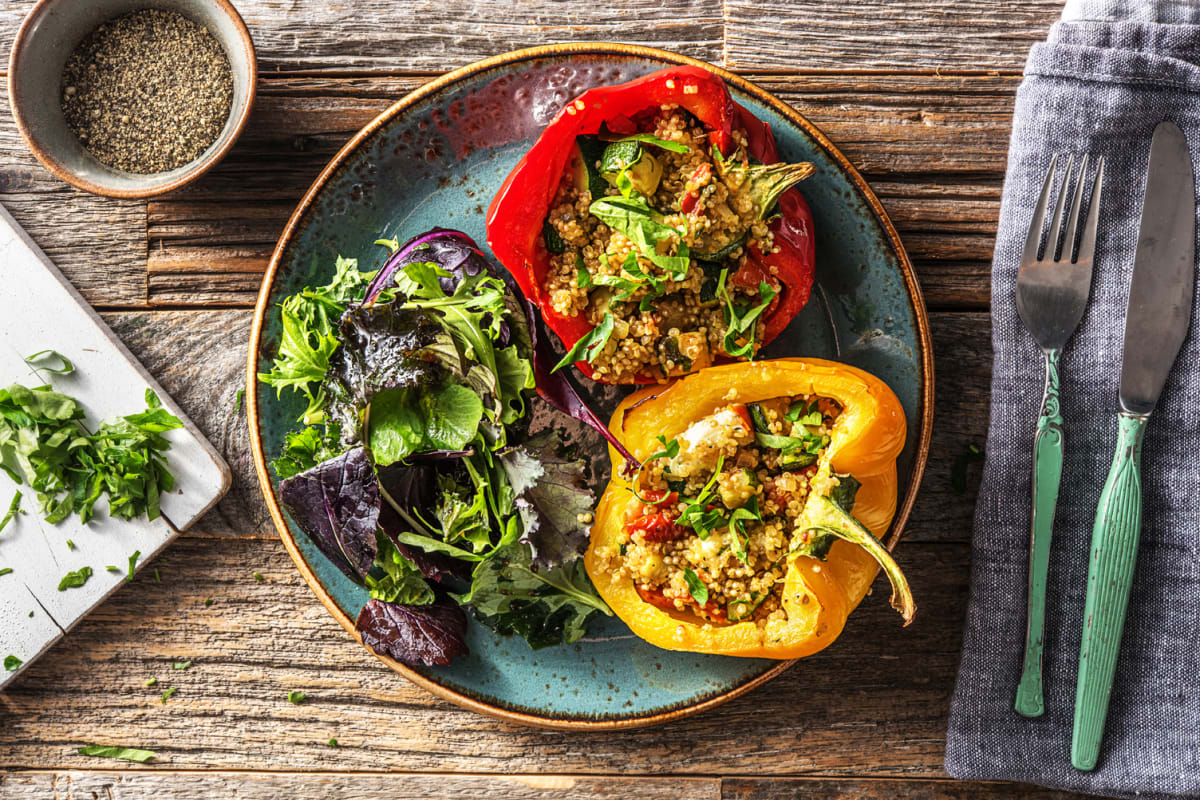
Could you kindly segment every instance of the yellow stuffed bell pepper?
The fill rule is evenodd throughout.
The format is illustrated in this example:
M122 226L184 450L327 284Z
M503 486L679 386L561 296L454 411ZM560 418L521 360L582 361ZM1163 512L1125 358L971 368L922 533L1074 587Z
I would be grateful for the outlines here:
M881 564L893 585L892 603L909 623L915 610L908 584L879 538L884 535L895 513L897 497L896 459L904 444L906 428L903 410L893 392L875 376L844 364L814 359L782 359L711 367L665 386L649 387L629 396L616 410L609 427L641 464L632 474L613 449L614 476L599 503L585 563L590 578L607 604L640 638L665 649L790 660L817 652L838 638L848 615L866 595Z

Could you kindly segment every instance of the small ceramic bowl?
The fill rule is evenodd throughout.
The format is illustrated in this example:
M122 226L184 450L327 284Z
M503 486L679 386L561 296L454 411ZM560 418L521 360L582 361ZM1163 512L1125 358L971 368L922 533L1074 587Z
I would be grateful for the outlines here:
M200 176L224 157L246 124L254 100L257 75L255 52L248 29L237 10L225 0L40 0L26 17L14 41L9 61L8 86L11 108L21 134L36 157L57 177L86 191L110 197L141 198L172 191ZM61 109L62 73L67 60L80 41L102 23L118 16L148 8L175 11L208 28L222 46L232 67L233 95L230 114L219 137L197 159L175 169L159 173L135 174L114 169L97 160L70 130Z

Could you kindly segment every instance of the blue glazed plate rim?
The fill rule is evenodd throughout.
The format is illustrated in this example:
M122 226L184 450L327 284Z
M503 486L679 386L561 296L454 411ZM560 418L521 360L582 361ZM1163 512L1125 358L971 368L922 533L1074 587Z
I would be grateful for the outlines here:
M349 158L377 131L416 104L480 73L539 59L594 55L632 57L705 68L785 118L831 157L874 214L900 269L920 345L921 385L918 412L920 426L906 494L899 503L886 543L892 549L897 544L916 498L927 461L932 433L934 373L929 324L921 291L910 260L886 211L861 175L819 129L784 102L744 78L703 61L651 47L603 42L589 42L541 46L508 52L461 67L422 86L403 97L354 135L321 172L292 214L274 250L257 299L248 349L247 386L254 386L259 371L258 352L275 280L286 253L301 230L308 224L310 213L327 184L344 168ZM547 728L575 730L610 730L660 724L704 711L742 695L788 670L796 661L783 662L731 688L682 705L650 713L598 719L544 715L496 701L488 702L470 693L445 686L403 664L365 648L393 670L433 694L475 712L523 724ZM246 399L252 458L268 510L286 548L302 576L328 611L361 645L354 619L343 611L322 584L298 546L285 519L269 474L262 441L257 392L247 391Z

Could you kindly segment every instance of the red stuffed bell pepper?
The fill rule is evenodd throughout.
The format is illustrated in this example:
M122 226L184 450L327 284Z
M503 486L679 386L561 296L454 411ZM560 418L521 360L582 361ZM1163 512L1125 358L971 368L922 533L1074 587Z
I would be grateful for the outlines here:
M569 351L560 366L573 361L588 376L605 383L654 383L717 363L749 359L783 330L808 300L815 270L812 213L794 185L812 173L812 164L780 164L770 127L734 101L721 78L699 67L676 65L621 85L589 89L562 109L506 179L487 214L487 242Z

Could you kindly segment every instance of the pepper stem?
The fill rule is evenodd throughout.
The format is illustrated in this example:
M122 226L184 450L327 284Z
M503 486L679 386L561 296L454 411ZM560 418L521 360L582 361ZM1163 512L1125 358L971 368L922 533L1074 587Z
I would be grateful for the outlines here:
M890 600L892 607L901 613L906 627L911 622L917 610L910 587L900 568L886 547L869 531L848 513L827 497L820 497L809 503L805 513L805 521L808 529L826 533L861 547L876 560L889 579L893 592Z

